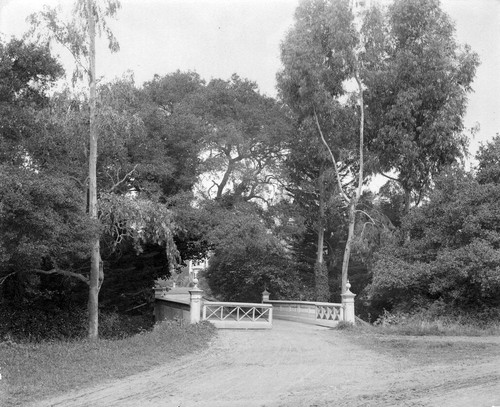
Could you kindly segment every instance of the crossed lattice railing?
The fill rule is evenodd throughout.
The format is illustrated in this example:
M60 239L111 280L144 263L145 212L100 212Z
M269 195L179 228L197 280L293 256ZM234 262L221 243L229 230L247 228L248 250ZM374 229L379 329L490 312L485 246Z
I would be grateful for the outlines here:
M268 304L240 303L218 302L205 302L203 308L203 319L211 321L225 321L258 322L263 321L268 322L272 322L272 305Z

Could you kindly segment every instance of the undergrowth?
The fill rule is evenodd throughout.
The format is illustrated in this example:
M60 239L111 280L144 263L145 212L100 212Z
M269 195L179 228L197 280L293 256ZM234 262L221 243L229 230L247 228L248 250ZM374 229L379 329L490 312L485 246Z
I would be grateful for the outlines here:
M422 336L428 335L443 336L477 336L500 335L500 320L497 318L486 320L469 315L436 316L423 312L414 314L402 313L391 313L386 311L375 321L373 325L363 324L357 324L353 327L346 326L338 327L342 329L352 329L358 331L369 331L373 333L384 334Z
M164 322L155 326L153 330L117 340L105 339L96 340L52 341L36 343L19 343L9 340L0 343L0 403L2 407L23 405L36 399L40 400L64 392L81 388L114 379L119 379L168 362L183 355L205 349L215 334L215 328L208 322L183 326L176 322Z
M64 307L50 306L39 304L29 303L12 305L0 304L0 340L12 340L16 342L35 342L61 340L74 340L86 338L88 329L88 317L86 307L70 306ZM154 323L152 312L139 315L126 315L111 311L99 311L99 337L109 339L119 339L136 334L143 329L151 328Z

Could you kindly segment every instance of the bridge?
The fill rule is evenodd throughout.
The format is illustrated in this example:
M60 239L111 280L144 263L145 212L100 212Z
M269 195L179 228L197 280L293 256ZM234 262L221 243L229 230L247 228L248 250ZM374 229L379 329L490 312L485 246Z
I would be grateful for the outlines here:
M155 290L155 321L168 320L178 320L191 323L197 323L204 320L208 321L220 329L271 329L273 325L273 319L278 319L299 322L327 327L335 327L342 321L355 324L354 299L355 295L349 290L350 284L346 293L342 294L342 303L271 300L270 293L265 290L262 294L262 303L226 302L207 301L203 299L203 291L196 286L190 288L184 287L168 290L159 288Z

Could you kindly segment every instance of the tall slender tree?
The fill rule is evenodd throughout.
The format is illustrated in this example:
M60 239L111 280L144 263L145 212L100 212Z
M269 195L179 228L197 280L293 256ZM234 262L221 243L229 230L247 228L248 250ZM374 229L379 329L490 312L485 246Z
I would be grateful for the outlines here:
M354 235L356 207L360 198L365 177L364 168L364 112L363 87L360 77L360 68L358 58L360 39L354 23L354 18L347 1L337 0L324 1L310 0L301 3L295 14L295 24L282 45L281 57L284 67L278 78L281 96L295 112L301 121L315 128L331 159L339 194L347 206L349 223L348 236L344 252L342 271L342 293L346 290L348 275L348 267ZM341 99L347 95L346 84L349 80L357 83L357 93L354 102L348 98L347 104ZM347 164L350 169L350 183L343 185L340 168ZM359 137L357 143L355 135L355 116L359 121ZM322 278L322 264L317 264L317 278ZM318 253L324 249L318 246L317 263L323 262L322 256ZM321 245L323 231L319 230L318 241Z
M89 57L89 67L88 71L89 85L89 102L90 112L89 116L90 120L89 159L89 213L91 220L96 221L98 217L97 196L97 179L96 175L97 153L97 142L98 136L96 122L96 74L95 65L96 61L95 38L95 24L94 5L92 0L86 0L86 11L88 27ZM89 294L88 303L89 321L88 334L89 338L96 338L98 335L98 296L101 285L104 278L101 258L100 253L100 244L99 235L92 238L91 249L91 263L89 283Z
M85 74L88 78L90 115L89 134L89 172L88 199L89 215L92 222L97 222L98 211L97 198L97 183L96 170L98 133L96 123L96 28L98 33L105 32L109 43L110 51L117 51L119 47L117 41L106 23L106 18L114 16L120 7L120 2L116 0L105 0L102 7L94 0L77 0L75 4L74 19L69 24L61 20L56 9L47 7L41 12L30 17L34 31L41 28L49 41L54 40L68 49L75 59L76 67L73 79L82 78ZM98 295L104 276L100 252L100 246L99 235L92 238L91 249L91 262L89 282L89 294L88 303L89 321L88 336L93 339L98 337Z

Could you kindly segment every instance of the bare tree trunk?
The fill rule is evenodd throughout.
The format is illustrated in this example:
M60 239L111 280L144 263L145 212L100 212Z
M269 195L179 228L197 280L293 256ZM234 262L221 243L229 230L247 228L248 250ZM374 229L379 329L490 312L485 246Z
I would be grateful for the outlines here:
M403 217L407 215L408 215L409 211L410 211L411 197L411 190L404 188L404 210ZM407 244L410 240L410 234L409 230L404 230L403 235L403 241Z
M352 242L353 242L355 229L355 209L357 204L357 200L353 197L348 208L348 218L349 222L348 231L348 235L344 251L342 269L341 294L345 293L348 280L348 270L350 258Z
M348 202L348 218L349 222L348 231L348 236L345 248L342 269L342 280L341 293L344 294L347 290L348 274L348 270L352 243L354 238L355 228L355 220L356 208L362 193L362 188L364 176L364 106L364 99L362 83L361 82L358 71L355 71L355 78L358 85L359 94L360 114L359 145L359 169L357 190L354 195Z
M322 167L319 179L319 211L318 228L317 253L314 271L315 275L315 287L316 301L329 301L330 293L328 279L328 273L324 258L324 254L325 212L325 192L323 176L323 169Z
M404 188L404 211L403 216L405 216L409 213L411 201L411 191L408 189Z
M97 182L96 178L97 144L96 107L95 58L95 20L93 2L92 0L87 0L87 14L89 30L89 94L90 116L89 168L89 214L92 221L97 221L98 216L97 207ZM91 263L89 285L88 309L89 317L88 337L95 340L98 336L98 297L101 281L102 281L101 270L100 248L99 235L93 238L91 246Z

